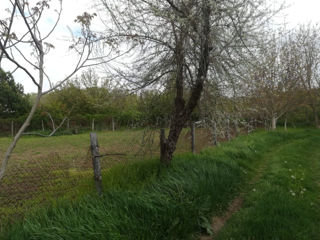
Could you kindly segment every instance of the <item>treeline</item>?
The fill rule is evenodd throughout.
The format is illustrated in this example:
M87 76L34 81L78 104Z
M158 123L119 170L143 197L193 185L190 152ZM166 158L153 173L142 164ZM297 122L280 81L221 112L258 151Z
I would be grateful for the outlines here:
M62 123L61 130L67 133L76 133L93 128L97 130L144 127L148 126L157 127L169 127L174 95L169 89L164 91L148 90L134 93L114 87L108 86L104 83L100 84L101 79L97 78L96 84L82 84L89 79L82 78L74 79L58 90L49 94L43 98L39 107L27 131L50 132ZM212 122L216 124L215 130L225 132L227 127L235 131L248 130L256 127L272 129L272 120L262 111L257 111L259 107L266 107L266 105L260 105L263 100L262 95L257 98L253 96L243 97L231 97L220 95L218 90L207 88L197 109L193 115L193 121L197 121L201 127L213 128ZM287 113L279 117L279 124L287 123L290 127L309 126L314 125L314 116L313 109L307 104L308 92L300 88L291 93L295 104ZM2 112L0 123L2 135L8 135L12 130L16 132L25 119L33 100L33 95L21 94L25 102L25 107L23 111L12 111L10 115ZM285 98L284 92L279 98ZM320 103L319 97L316 104Z
M312 126L319 127L320 85L320 29L316 26L303 26L289 33L283 30L264 32L252 50L254 54L245 57L246 61L236 62L237 70L229 69L228 74L212 73L208 76L208 80L197 108L193 113L191 121L196 121L201 126L223 134L231 129L236 134L243 130L250 131L254 128L261 127L268 129L275 129L279 123L285 127ZM141 89L136 91L128 90L118 82L101 77L92 69L88 69L81 76L70 81L55 91L43 97L40 105L27 131L44 131L55 132L59 128L73 132L77 132L86 129L108 129L131 128L150 126L157 127L169 127L175 103L175 95L174 76L168 78L159 88ZM2 134L6 134L17 131L26 117L35 95L24 95L22 85L15 83L12 75L1 70L0 95L0 130ZM186 84L184 89L186 99L190 91L190 86Z
M149 126L168 126L171 112L172 112L172 94L167 91L146 90L133 93L129 91L110 85L109 81L101 79L90 69L78 78L72 80L59 89L43 97L35 115L32 120L30 125L27 131L50 131L59 126L63 122L61 129L77 132L86 129L108 129L131 128ZM4 114L4 110L0 116L0 130L3 134L7 134L11 132L13 127L15 132L21 126L26 117L35 96L32 94L27 95L23 94L23 88L19 85L21 88L19 93L25 102L25 109L22 111L14 107L9 107L11 114Z

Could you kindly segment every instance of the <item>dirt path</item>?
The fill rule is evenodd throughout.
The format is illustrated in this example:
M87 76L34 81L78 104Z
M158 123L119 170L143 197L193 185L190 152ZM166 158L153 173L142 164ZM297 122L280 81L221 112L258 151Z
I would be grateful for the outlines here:
M293 139L284 144L273 147L272 152L268 152L263 154L260 167L256 171L255 175L248 183L244 185L244 190L235 198L231 202L229 206L223 214L219 216L216 216L212 219L211 226L213 232L213 236L204 235L200 236L199 240L215 240L218 236L222 229L226 226L229 219L233 217L238 212L242 210L243 204L245 200L252 190L255 191L255 187L264 174L269 171L269 167L272 168L270 164L275 160L271 160L278 154L281 154L281 150L285 153L284 149L290 150L295 153L292 155L287 155L288 158L298 159L303 156L306 157L305 154L310 153L312 149L309 151L299 151L299 144L304 144L308 147L307 142L311 140L306 141L306 142L302 142L298 139ZM308 156L308 159L313 159L318 162L320 156L320 152L318 151L312 156ZM317 162L317 167L312 166L318 170L315 170L315 176L317 182L320 176L318 169L320 167ZM320 187L320 183L318 181L316 185ZM293 151L297 148L296 152ZM296 222L293 219L292 222ZM309 202L311 198L310 197ZM281 216L278 217L281 218Z
M242 192L235 198L233 200L229 205L227 209L221 216L217 216L213 217L211 225L212 230L214 234L213 236L204 235L200 236L199 240L214 240L218 235L220 231L225 225L228 220L236 213L241 209L243 202L248 190ZM258 168L257 173L249 183L247 189L251 186L258 182L259 180L262 176L267 166L266 161L262 161L262 165Z

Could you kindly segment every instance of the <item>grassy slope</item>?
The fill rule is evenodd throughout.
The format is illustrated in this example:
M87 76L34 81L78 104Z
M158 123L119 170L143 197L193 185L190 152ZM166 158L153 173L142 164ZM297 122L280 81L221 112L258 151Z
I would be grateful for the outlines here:
M320 136L318 132L309 130L299 134L294 140L279 146L273 151L264 156L263 160L268 162L268 167L263 176L258 183L252 186L242 209L233 217L220 234L218 239L277 239L304 240L320 239L319 223L320 223L320 152Z
M161 169L156 161L147 161L131 164L124 167L115 167L105 173L104 184L108 191L103 197L89 196L75 203L62 202L55 206L45 209L15 225L3 233L0 239L173 239L193 239L202 231L209 230L210 218L212 214L216 215L225 210L229 202L256 173L256 169L265 161L271 161L268 170L269 174L263 177L265 183L261 179L261 189L256 187L257 191L253 193L252 203L263 201L270 195L271 207L274 196L276 202L286 202L293 199L290 214L297 207L305 206L297 211L305 214L303 221L312 223L319 215L315 211L310 212L302 201L295 205L296 199L291 196L289 190L286 195L276 194L282 189L267 179L271 176L278 174L281 169L282 156L290 155L285 161L289 162L292 151L304 151L307 146L313 153L316 143L320 143L319 136L311 132L295 131L293 132L257 133L248 137L244 136L213 150L207 150L196 156L188 155L177 157L170 169ZM237 222L236 217L220 236L223 239L239 239L239 231L245 239L247 231L240 232L246 226L238 227L238 232L233 230L232 224L236 226L245 221ZM305 186L307 190L305 196L309 194L313 204L318 204L314 179L306 180ZM265 215L266 210L261 206L262 214L260 218L269 220L268 224L273 225L272 217ZM315 168L307 173L308 160L302 167L310 177L315 177ZM250 219L255 223L256 215L245 214L249 226L251 226ZM290 175L288 180L276 177L272 179L279 181L285 181L279 185L289 183ZM261 232L256 231L253 239L260 239ZM290 161L292 171L299 171L294 168L295 161ZM275 209L271 216L283 210ZM296 212L288 218L296 218ZM304 143L305 148L296 148ZM299 187L295 182L291 188ZM261 192L260 198L254 195ZM313 228L313 235L317 234Z

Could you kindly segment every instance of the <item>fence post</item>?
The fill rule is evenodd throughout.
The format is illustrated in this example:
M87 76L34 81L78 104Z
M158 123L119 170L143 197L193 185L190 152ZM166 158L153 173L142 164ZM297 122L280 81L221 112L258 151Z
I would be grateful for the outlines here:
M14 123L15 122L11 121L11 136L14 137Z
M195 152L195 123L192 123L191 126L191 148L193 155Z
M115 131L115 124L113 116L112 119L112 131Z
M93 117L92 122L92 131L96 130L95 129L95 119Z
M94 178L95 184L98 194L101 194L102 192L102 177L101 172L100 157L98 141L97 134L95 133L90 133L90 137L91 147L92 158L94 174Z
M160 161L163 163L165 163L166 159L165 158L166 145L165 147L166 141L165 134L165 130L163 127L160 131Z

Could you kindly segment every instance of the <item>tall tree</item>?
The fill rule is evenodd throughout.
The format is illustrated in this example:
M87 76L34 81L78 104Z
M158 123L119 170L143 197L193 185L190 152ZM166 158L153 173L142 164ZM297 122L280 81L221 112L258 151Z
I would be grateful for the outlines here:
M215 81L216 72L221 74L233 68L238 60L244 56L250 41L250 37L254 35L259 25L264 21L266 16L270 16L270 11L265 9L264 1L246 0L219 0L215 1L205 0L120 0L116 2L109 0L101 0L102 4L109 14L106 20L106 35L105 42L119 47L133 49L132 56L133 61L127 64L128 71L117 69L116 74L122 79L127 80L132 87L137 89L152 86L163 86L173 78L175 89L175 98L169 134L165 141L163 148L162 162L168 165L171 161L180 134L183 127L189 119L198 102L207 81Z

